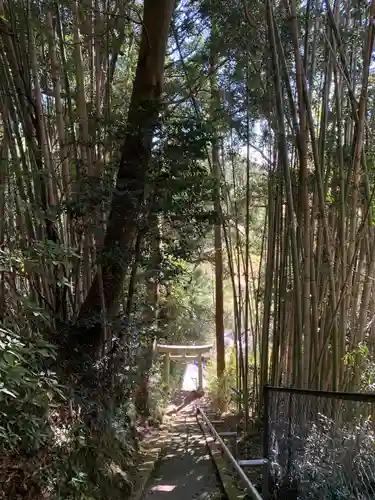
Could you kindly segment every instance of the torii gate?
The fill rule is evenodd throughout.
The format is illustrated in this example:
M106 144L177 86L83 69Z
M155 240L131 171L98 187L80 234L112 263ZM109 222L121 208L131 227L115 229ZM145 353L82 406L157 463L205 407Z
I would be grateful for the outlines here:
M164 379L167 385L169 385L170 365L170 360L179 359L189 361L198 360L198 388L203 389L203 370L202 355L210 352L213 346L211 343L210 345L192 346L166 345L156 344L156 351L161 354L164 354Z

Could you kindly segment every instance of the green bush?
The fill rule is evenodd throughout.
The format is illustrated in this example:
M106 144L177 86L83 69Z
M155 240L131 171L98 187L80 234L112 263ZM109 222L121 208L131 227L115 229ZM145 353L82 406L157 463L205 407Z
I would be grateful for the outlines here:
M216 374L217 365L216 364L216 360L212 359L207 364L206 374L207 384L207 389L211 397L214 404L217 408L223 407L228 408L228 407L232 401L232 388L236 386L236 362L235 349L231 347L230 351L227 350L226 358L227 358L225 371L223 377L219 380Z
M171 368L171 372L169 380L169 385L167 388L163 377L163 361L154 362L150 375L149 388L149 402L151 418L157 422L162 422L164 411L169 401L172 394L178 389L184 369L184 365L179 363L176 367L172 362Z
M57 362L55 348L43 340L41 334L34 332L28 335L18 334L0 326L0 482L2 486L0 499L60 499L89 500L107 498L123 500L129 496L131 489L129 475L132 470L137 449L137 438L132 420L129 416L131 407L125 398L119 406L108 404L114 394L109 394L105 383L94 391L81 388L75 392L58 384L58 376L47 369Z
M2 454L20 449L27 453L32 453L37 451L52 439L52 434L48 419L49 413L57 399L64 399L55 375L47 372L43 372L43 367L55 358L55 352L53 347L37 335L32 338L22 337L3 327L0 327L0 447Z

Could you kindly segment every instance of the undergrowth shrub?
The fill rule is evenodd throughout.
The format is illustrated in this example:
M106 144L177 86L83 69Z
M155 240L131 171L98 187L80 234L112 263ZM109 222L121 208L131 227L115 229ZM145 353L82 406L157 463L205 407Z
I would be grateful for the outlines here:
M102 370L98 374L95 389L76 388L60 385L57 374L50 369L56 361L55 347L44 341L40 333L15 332L1 326L0 333L0 499L61 500L126 499L131 492L130 476L134 469L134 458L137 454L138 440L133 421L130 400L131 385L121 371L115 377Z
M149 406L151 417L154 422L158 423L162 422L164 411L173 393L179 388L185 367L182 363L173 367L169 379L169 386L166 386L163 373L163 360L157 360L153 365L151 370L149 382Z
M280 495L287 486L292 488L301 500L350 500L355 498L359 500L369 500L375 497L375 435L371 418L365 417L355 417L350 422L338 424L338 421L319 413L315 422L311 422L304 430L295 427L292 435L279 435L272 453L272 473ZM273 498L279 498L276 494Z
M313 424L305 445L303 455L296 465L296 476L308 493L306 498L323 499L339 498L343 500L348 500L354 498L368 499L373 498L375 491L375 475L374 471L375 461L375 436L369 420L355 419L351 424L336 428L336 422L321 413L319 417L319 425Z
M217 367L216 360L212 359L208 361L206 370L207 388L209 394L215 407L219 409L227 409L233 401L232 395L233 393L232 388L236 386L236 360L234 347L227 351L226 358L227 358L225 371L223 377L219 380L216 374L217 372Z
M58 384L56 376L52 373L42 372L45 362L55 358L54 347L47 343L38 335L34 335L32 338L18 335L8 329L0 327L0 449L4 453L20 448L27 453L33 453L48 443L53 435L48 420L49 410L53 410L53 402L57 399L64 399L62 389Z

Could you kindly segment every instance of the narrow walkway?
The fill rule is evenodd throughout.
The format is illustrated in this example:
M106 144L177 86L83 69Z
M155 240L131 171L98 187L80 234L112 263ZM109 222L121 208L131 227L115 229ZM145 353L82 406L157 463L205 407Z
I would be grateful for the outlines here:
M164 455L157 465L150 479L143 496L142 500L224 500L225 498L221 491L218 478L207 449L205 438L195 418L194 410L190 407L175 417L170 434L171 440L164 451Z

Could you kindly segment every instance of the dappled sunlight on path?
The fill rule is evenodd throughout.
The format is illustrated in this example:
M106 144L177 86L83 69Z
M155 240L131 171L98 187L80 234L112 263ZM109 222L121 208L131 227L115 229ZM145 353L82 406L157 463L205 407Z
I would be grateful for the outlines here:
M157 465L141 500L219 500L223 498L216 473L207 449L205 439L196 421L194 409L185 408L171 423L170 440L164 451L163 457Z

